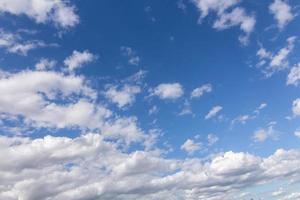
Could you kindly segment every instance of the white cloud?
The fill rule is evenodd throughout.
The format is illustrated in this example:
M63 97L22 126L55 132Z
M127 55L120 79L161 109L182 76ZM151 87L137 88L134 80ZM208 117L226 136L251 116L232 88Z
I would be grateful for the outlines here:
M197 151L201 149L202 148L202 144L200 143L195 142L194 140L188 139L183 143L185 144L182 144L180 148L190 154L192 154Z
M13 74L2 72L0 75L0 91L1 95L0 104L0 113L13 117L21 117L24 126L54 128L76 128L84 130L95 130L99 131L107 138L116 139L127 144L144 140L146 137L141 129L137 125L137 121L135 117L124 117L116 116L108 109L104 106L96 103L97 92L90 87L87 82L82 76L66 75L57 72L49 71L23 71L18 73Z
M275 197L277 197L283 194L284 192L283 188L281 186L279 189L273 192L272 191L272 196Z
M7 32L1 29L0 30L0 48L5 48L7 52L12 53L19 54L25 56L26 56L29 51L35 49L44 47L49 46L56 46L56 44L47 44L42 41L37 40L33 40L23 41L22 37L20 35Z
M286 195L279 200L298 200L300 197L300 192L296 192Z
M264 74L268 77L272 76L275 72L281 71L287 68L289 64L288 60L288 56L291 54L294 49L296 41L297 41L297 37L293 36L287 39L287 45L279 50L277 53L272 53L267 51L262 47L258 50L257 55L259 58L259 63L256 65L259 67L264 67L262 70Z
M149 110L148 114L151 115L158 113L159 109L155 104L154 106L152 106Z
M191 93L191 98L195 98L200 97L206 93L208 93L212 91L212 85L210 84L206 84L204 85L203 85L199 87L194 89Z
M292 10L290 5L289 5L287 1L279 0L274 0L274 1L269 7L270 12L275 16L273 17L277 20L277 24L280 29L283 29L289 22L293 20L294 16L291 10Z
M234 124L239 123L244 124L253 117L249 115L241 115L233 119L231 123Z
M294 116L296 116L300 115L300 98L299 98L295 100L294 100L292 105L292 109Z
M2 0L0 3L0 13L8 13L14 15L25 15L33 20L37 23L46 23L51 22L58 26L63 28L67 28L72 27L79 23L79 18L75 11L75 7L71 5L68 0L57 0L53 1L45 0Z
M0 155L5 155L5 159L0 162L0 171L1 175L0 184L4 187L0 187L0 198L9 200L20 199L29 200L48 199L59 200L68 199L72 200L85 199L116 199L120 200L131 199L161 200L176 197L183 199L196 198L200 200L229 199L236 197L238 192L257 184L276 182L292 178L299 178L300 170L300 152L296 150L286 150L280 149L268 157L260 157L247 153L224 152L216 155L205 161L194 158L189 158L182 160L167 159L154 152L137 151L130 153L123 152L112 143L107 141L99 134L90 133L73 138L48 136L36 139L0 136Z
M208 145L211 146L217 142L218 142L219 139L216 135L212 134L208 134L207 138L208 142Z
M133 85L129 85L125 84L125 85L120 88L120 89L116 86L112 85L107 87L107 89L105 92L105 96L112 102L117 104L119 108L122 108L126 106L131 105L134 103L136 94L140 93L141 92L141 88L138 86Z
M51 69L56 65L56 61L54 60L47 59L45 58L41 58L39 62L38 63L37 62L35 66L36 70L44 70Z
M261 111L262 110L268 105L266 103L262 103L250 114L240 115L236 117L231 121L231 125L240 124L245 124L250 120L257 118Z
M293 36L294 37L289 37L287 40L288 44L287 47L280 49L280 50L276 55L272 57L270 64L270 67L274 69L275 70L280 70L281 68L286 66L288 62L286 60L287 56L291 53L294 48L294 45L297 37Z
M267 103L261 103L260 106L257 107L254 111L254 113L259 114L260 111L267 107Z
M240 1L238 0L193 0L194 3L201 13L199 21L201 22L210 12L216 12L217 18L214 23L213 27L217 29L222 30L230 28L234 26L239 26L244 33L245 34L239 37L240 42L245 45L248 43L250 33L253 31L256 21L254 16L246 14L245 10L240 7L236 7Z
M187 100L186 101L185 99L184 104L181 111L177 114L181 116L186 115L194 115L194 114L191 107L191 103Z
M209 119L216 116L223 108L220 106L215 106L212 108L211 109L205 117L205 119Z
M68 68L69 71L73 71L78 68L82 67L85 64L93 61L98 57L94 55L87 50L81 52L74 50L71 56L67 57L64 61L64 63Z
M270 123L267 128L261 128L257 130L253 133L253 137L252 137L255 143L256 142L263 142L267 140L268 139L277 139L278 137L277 131L274 130L274 125L277 123Z
M138 66L140 62L140 57L136 55L136 53L131 47L123 46L120 49L122 54L128 58L128 62L131 66L132 65Z
M300 63L299 63L295 65L290 71L287 77L287 85L293 85L298 86L300 78Z
M152 90L152 95L158 96L159 98L164 99L170 99L172 100L180 98L184 93L183 88L180 83L163 83L154 88L153 92Z
M300 138L300 130L296 130L294 133L295 136L299 138Z

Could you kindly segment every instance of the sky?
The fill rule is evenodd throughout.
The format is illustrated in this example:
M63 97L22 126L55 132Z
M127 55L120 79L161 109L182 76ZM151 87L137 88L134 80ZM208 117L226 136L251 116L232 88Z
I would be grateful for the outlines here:
M138 199L149 200L300 200L300 175L300 36L299 22L300 2L292 0L118 0L85 1L79 0L0 0L0 199L11 200L134 200Z

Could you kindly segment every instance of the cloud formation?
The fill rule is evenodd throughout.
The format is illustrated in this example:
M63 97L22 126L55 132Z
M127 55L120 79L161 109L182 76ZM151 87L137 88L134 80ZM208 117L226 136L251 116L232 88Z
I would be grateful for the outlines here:
M1 179L0 198L10 200L20 199L29 200L45 199L50 198L56 200L68 199L72 200L81 199L117 199L121 200L136 199L156 199L161 200L175 197L180 200L189 199L211 200L216 199L234 199L243 189L258 184L265 184L272 181L284 180L288 178L299 178L300 170L300 152L295 150L288 151L280 149L270 156L265 158L242 152L236 153L231 151L219 154L206 161L193 158L182 160L166 159L154 152L137 151L130 153L121 152L113 143L104 140L101 135L89 133L75 138L48 136L36 139L0 136L0 155L5 156L0 165Z
M214 21L213 28L220 30L222 30L237 26L245 33L239 37L240 42L245 45L248 43L249 37L251 33L254 29L256 22L255 16L247 14L244 8L236 6L241 2L238 0L192 0L200 12L200 23L211 11L217 15L217 19Z
M272 15L273 13L275 20L276 18L278 28L281 29L283 29L288 23L292 21L294 17L291 6L289 5L287 1L281 0L274 0L274 2L269 6L269 10Z
M216 106L212 107L210 111L209 111L205 117L205 119L209 119L215 117L223 108L220 106Z
M15 0L2 0L0 3L0 13L8 13L12 15L18 15L16 16L25 15L31 19L32 19L37 23L42 23L44 24L49 22L54 23L57 27L68 28L73 27L79 23L79 16L75 12L75 7L67 0L57 0L53 1L45 0L21 0L23 1Z
M66 66L67 66L69 71L71 72L83 66L83 65L88 63L91 62L97 58L98 57L94 55L87 50L81 52L74 50L72 54L64 60L65 67Z
M184 93L184 91L182 85L178 83L164 83L160 84L156 87L153 90L152 95L158 96L161 99L168 99L172 100L180 98Z

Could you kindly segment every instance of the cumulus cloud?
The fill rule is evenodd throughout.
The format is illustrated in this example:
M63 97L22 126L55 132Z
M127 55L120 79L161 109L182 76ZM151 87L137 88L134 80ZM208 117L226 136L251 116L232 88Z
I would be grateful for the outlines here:
M184 91L182 85L178 83L164 83L159 85L153 89L152 94L153 95L157 96L161 99L170 99L172 100L180 98L184 93Z
M238 0L192 0L200 12L200 17L199 21L201 22L210 12L216 12L217 18L214 23L213 27L219 30L222 30L230 28L234 26L238 26L245 34L239 37L240 42L245 45L248 43L249 37L251 33L254 29L256 22L255 16L247 14L244 8L236 7L240 1Z
M180 148L190 154L192 154L197 151L201 149L202 147L201 148L202 144L200 143L198 143L191 139L187 139L184 143L185 144L182 144Z
M291 7L288 3L287 1L283 0L274 0L274 2L269 6L269 10L271 14L273 14L277 22L277 26L281 29L283 29L289 22L293 20L294 16L292 12L292 8Z
M258 50L257 55L259 58L259 62L257 65L259 68L264 67L262 70L266 77L270 77L276 72L281 71L285 69L289 66L288 57L292 52L294 50L295 44L297 40L297 37L293 36L288 38L287 39L287 45L279 50L277 53L273 53L269 52L265 49L262 47Z
M289 73L287 77L287 81L286 84L289 85L293 85L298 86L300 78L300 63L297 64L293 67L292 68Z
M294 133L295 136L299 138L300 138L300 130L296 130Z
M210 84L207 84L203 85L199 87L194 89L191 93L191 98L197 98L202 96L206 93L212 92L212 85Z
M2 0L0 3L0 13L8 13L14 15L19 15L17 16L25 15L31 19L32 19L37 23L42 23L44 24L50 22L54 24L59 27L66 28L73 27L79 23L79 18L75 11L75 7L70 4L69 0L57 0L53 1L45 0L21 0L23 1L15 0Z
M274 127L276 123L269 123L267 127L268 128L262 128L258 129L253 133L253 137L252 137L255 143L256 142L263 142L267 140L268 139L272 139L274 140L278 138L278 134L276 130L274 130Z
M205 117L205 119L209 119L215 117L223 108L220 106L214 106L213 109L212 107L210 111L209 111Z
M126 106L132 105L134 103L136 94L140 93L141 92L141 88L140 87L135 85L130 85L126 84L120 88L117 87L119 86L112 85L108 86L106 92L105 90L105 95L111 102L116 103L119 108L123 108Z
M22 71L14 74L2 72L0 78L0 92L2 97L0 100L0 112L8 116L17 117L21 117L26 126L56 128L78 128L84 130L99 130L106 138L117 139L123 141L127 144L133 141L140 141L144 139L143 132L137 125L137 121L135 117L126 117L114 116L112 112L103 105L96 103L97 92L90 87L83 76L66 75L58 72L48 71Z
M0 30L0 48L2 48L6 49L7 52L21 55L26 56L29 51L35 49L50 46L56 46L56 44L47 44L42 41L38 40L32 40L24 41L20 35L5 31L1 29Z
M292 104L292 111L294 115L295 116L299 116L300 114L300 98L296 99L295 99Z
M218 199L228 200L238 196L242 190L257 184L265 184L289 178L299 178L300 170L300 152L296 150L286 150L280 149L268 157L260 157L247 153L226 152L214 156L210 159L205 161L200 159L190 158L183 160L166 159L155 152L136 151L131 153L122 152L111 142L105 141L101 135L89 133L75 138L47 136L38 139L0 136L0 155L5 155L0 164L1 179L0 198L9 200L20 199L28 200L49 199L59 200L66 199L74 200L79 199L138 199L144 199L149 200L154 198L159 200L168 199L176 196L178 200L189 199L209 200Z
M46 70L51 69L56 65L56 61L55 60L51 60L46 58L41 58L39 62L35 64L35 69L38 70Z
M64 64L67 66L69 71L73 71L81 67L85 64L93 61L98 57L94 55L87 50L81 52L74 50L72 54L64 60Z

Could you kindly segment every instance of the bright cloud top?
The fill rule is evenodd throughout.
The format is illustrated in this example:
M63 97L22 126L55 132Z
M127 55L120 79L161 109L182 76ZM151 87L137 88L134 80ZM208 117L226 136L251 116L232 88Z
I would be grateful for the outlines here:
M71 5L69 1L55 0L56 1L42 0L2 0L0 3L0 12L4 13L8 13L14 15L25 15L34 20L38 23L43 23L52 22L56 25L60 27L67 28L72 27L79 23L79 16L75 12L75 7Z

